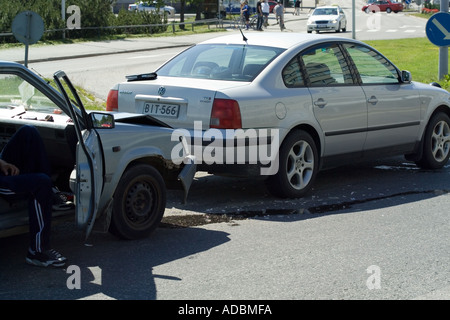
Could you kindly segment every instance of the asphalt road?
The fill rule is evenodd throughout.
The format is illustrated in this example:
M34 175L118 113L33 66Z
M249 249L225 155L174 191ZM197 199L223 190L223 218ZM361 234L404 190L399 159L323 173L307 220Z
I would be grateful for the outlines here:
M169 192L166 212L161 226L147 239L136 241L121 241L108 234L94 233L86 242L82 231L76 229L71 219L53 227L53 246L68 257L70 266L66 269L44 269L26 265L24 261L28 241L27 234L0 240L0 300L62 299L177 300L183 305L185 300L231 299L290 300L307 300L450 299L449 248L449 165L438 171L421 170L398 157L320 172L312 193L302 199L276 199L266 192L263 180L254 179L215 177L202 172L197 174L186 204L181 204L179 192ZM176 312L176 305L168 313Z
M27 235L0 239L0 299L97 299L202 300L206 299L313 300L450 299L449 249L448 180L450 172L448 167L436 172L417 169L399 157L382 161L345 167L322 172L319 176L315 188L308 197L295 200L277 199L268 194L260 180L224 178L198 173L186 205L181 204L178 192L171 191L163 224L147 239L135 241L121 241L108 234L96 233L85 242L81 231L75 229L71 221L54 226L53 239L54 247L68 257L71 267L65 270L31 267L24 263ZM72 288L76 283L80 289Z

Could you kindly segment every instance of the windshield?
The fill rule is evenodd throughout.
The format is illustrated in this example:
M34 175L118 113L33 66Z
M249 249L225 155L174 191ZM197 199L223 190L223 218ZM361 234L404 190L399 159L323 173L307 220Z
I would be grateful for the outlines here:
M64 112L57 104L51 100L34 85L17 75L11 74L0 74L0 103L1 117L5 117L12 118L16 117L20 118L54 122L55 121L66 122L68 117Z
M218 44L205 44L194 46L186 50L171 60L156 71L158 76L195 78L203 78L217 80L240 81L251 81L274 59L284 51L284 49L264 46L234 45Z
M313 14L314 15L337 15L338 13L336 8L323 8L321 9L316 9Z

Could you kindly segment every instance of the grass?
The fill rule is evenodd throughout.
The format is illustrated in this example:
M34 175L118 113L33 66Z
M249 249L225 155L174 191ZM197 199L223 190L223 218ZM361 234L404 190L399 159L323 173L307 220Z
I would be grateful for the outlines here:
M412 38L408 39L364 41L375 48L383 54L397 66L400 70L407 70L411 72L413 80L418 82L429 83L434 81L439 83L443 88L450 89L448 78L443 80L438 81L439 47L434 45L426 38Z

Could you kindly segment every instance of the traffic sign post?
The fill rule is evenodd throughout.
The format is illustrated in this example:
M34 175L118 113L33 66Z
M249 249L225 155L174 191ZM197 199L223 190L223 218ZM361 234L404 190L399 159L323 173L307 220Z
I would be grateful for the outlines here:
M426 33L429 40L435 45L440 47L439 52L439 58L438 79L441 80L448 74L448 47L450 44L450 14L448 13L449 5L448 0L441 0L440 7L441 11L433 15L428 21L426 25Z
M41 17L36 13L32 11L25 11L16 15L13 21L12 26L12 30L13 34L17 40L25 44L25 65L27 68L28 54L28 48L30 44L33 44L40 40L43 34L44 30L44 23Z

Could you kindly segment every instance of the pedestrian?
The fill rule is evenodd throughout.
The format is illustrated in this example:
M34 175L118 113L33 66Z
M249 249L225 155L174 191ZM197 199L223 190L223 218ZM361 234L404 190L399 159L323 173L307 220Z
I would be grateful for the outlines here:
M296 0L294 6L295 10L294 8L294 15L299 15L300 13L300 6L302 1L300 0Z
M263 24L266 29L268 25L268 19L270 12L270 4L269 6L268 0L264 0L262 3L263 20Z
M62 267L66 264L66 258L50 247L51 219L55 195L55 191L50 176L50 166L42 139L35 127L27 125L21 127L11 138L3 149L0 155L0 193L8 199L14 200L19 196L26 196L28 200L29 226L30 243L26 257L26 262L33 265L47 267L47 266ZM69 206L63 207L60 209L69 209Z
M263 31L262 27L263 23L263 19L262 2L264 0L258 0L256 9L257 13L257 25L256 30L261 31Z
M248 30L250 26L250 15L249 10L248 1L244 1L244 3L242 9L242 14L244 18L246 26L246 30Z
M275 15L276 13L277 23L281 24L280 25L280 29L282 30L285 29L284 20L284 7L281 2L282 1L278 1L276 6L274 7Z

